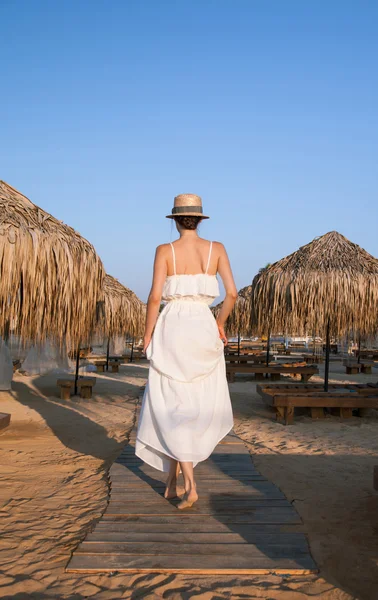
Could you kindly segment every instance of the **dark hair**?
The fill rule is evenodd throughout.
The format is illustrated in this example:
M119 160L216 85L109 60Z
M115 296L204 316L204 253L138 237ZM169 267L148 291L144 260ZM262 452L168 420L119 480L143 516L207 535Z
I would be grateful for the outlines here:
M202 219L201 217L193 216L175 216L174 218L177 223L183 228L189 230L195 230Z

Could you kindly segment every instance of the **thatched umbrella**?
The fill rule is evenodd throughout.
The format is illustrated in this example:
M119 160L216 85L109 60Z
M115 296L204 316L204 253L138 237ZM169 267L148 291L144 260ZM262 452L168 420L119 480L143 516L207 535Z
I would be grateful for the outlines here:
M142 334L144 328L146 312L146 305L131 290L124 286L116 279L110 275L106 275L104 279L105 304L104 319L104 328L108 337L107 356L107 363L109 354L109 341L114 335L121 334L128 334L134 337Z
M237 335L238 337L238 342L239 354L240 352L240 336L245 336L250 335L251 331L251 284L239 290L237 299L233 308L226 322L225 329L228 336ZM223 300L211 309L215 317L217 318L223 305Z
M274 330L295 331L302 334L308 331L316 331L326 337L326 349L325 390L328 391L330 335L339 336L354 331L364 336L376 332L378 324L378 260L337 232L334 231L315 239L292 254L275 263L255 277L252 286L252 308L251 323L260 333Z
M0 335L7 335L10 326L24 339L36 342L45 340L48 336L60 341L66 340L76 348L80 341L88 340L95 323L97 302L101 299L104 272L102 263L91 244L73 229L58 220L34 204L27 198L5 182L0 181Z

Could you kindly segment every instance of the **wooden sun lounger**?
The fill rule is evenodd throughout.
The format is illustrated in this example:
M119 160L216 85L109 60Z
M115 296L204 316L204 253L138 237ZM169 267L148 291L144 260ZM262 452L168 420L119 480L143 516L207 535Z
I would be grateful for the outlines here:
M339 393L336 391L332 392L315 392L311 394L300 395L290 394L278 394L273 397L273 405L276 409L277 415L277 420L285 422L285 425L292 424L294 419L294 407L310 407L312 418L324 418L324 408L331 408L339 409L339 413L340 417L347 418L352 417L352 409L367 408L378 408L378 394L371 396L354 392Z
M378 384L372 384L369 386L348 385L336 384L329 387L329 392L325 392L320 389L315 389L323 386L283 386L279 385L270 387L261 385L257 387L258 393L265 399L276 409L277 420L284 421L286 425L292 423L294 419L294 411L295 407L310 407L312 418L324 418L324 408L339 409L339 415L344 418L352 417L352 409L367 408L378 408Z
M323 362L323 356L310 355L306 355L306 354L301 356L302 360L303 360L308 364L318 364Z
M310 394L316 392L324 392L324 384L278 384L274 385L268 384L258 384L256 388L257 393L272 406L272 398L278 394L298 394L296 395ZM329 384L329 392L342 390L349 391L355 391L360 394L371 395L378 394L378 383L369 383L365 384Z
M234 381L235 373L241 373L254 374L256 379L263 379L265 374L270 375L272 380L279 380L281 375L281 374L300 375L303 382L307 382L312 376L319 373L318 367L312 366L299 366L285 365L263 366L248 364L243 365L239 364L226 364L226 372L229 383Z
M10 423L10 421L11 415L6 413L0 413L0 430L5 429Z
M225 359L226 363L234 364L237 363L243 364L252 363L266 363L266 355L252 355L254 354L247 355L243 354L239 355L229 354L225 354Z
M357 358L359 353L361 358L369 358L373 360L378 360L378 349L361 349L359 352L357 349L353 351L355 352L354 353Z
M359 363L354 360L347 359L343 361L343 365L346 369L346 374L356 374L360 373L367 374L372 374L372 367L374 367L374 362L368 361L362 361Z

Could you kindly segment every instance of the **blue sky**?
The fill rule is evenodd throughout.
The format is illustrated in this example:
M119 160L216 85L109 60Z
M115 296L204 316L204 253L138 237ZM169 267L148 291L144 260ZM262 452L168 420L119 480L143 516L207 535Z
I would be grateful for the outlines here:
M163 217L170 212L175 194L189 192L201 195L210 220L202 225L201 235L223 242L228 250L238 288L250 283L258 268L287 254L318 236L334 228L378 257L378 108L378 2L363 0L181 0L0 0L1 131L0 176L43 208L75 228L94 244L108 271L146 300L149 288L155 245L176 238L170 221Z

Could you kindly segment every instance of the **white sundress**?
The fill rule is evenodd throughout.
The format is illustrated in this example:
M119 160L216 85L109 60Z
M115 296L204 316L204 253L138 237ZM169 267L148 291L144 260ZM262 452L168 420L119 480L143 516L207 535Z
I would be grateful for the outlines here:
M174 249L172 244L174 275L166 277L162 297L167 303L158 318L150 345L147 350L147 357L150 361L149 375L143 399L138 427L136 443L136 454L145 462L159 470L167 472L170 466L169 457L182 462L193 462L194 466L208 458L217 444L233 428L233 416L225 368L224 349L214 317L209 306L219 294L219 286L216 276L207 274L212 248L211 242L206 272L194 275L177 274Z

